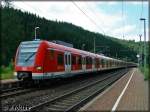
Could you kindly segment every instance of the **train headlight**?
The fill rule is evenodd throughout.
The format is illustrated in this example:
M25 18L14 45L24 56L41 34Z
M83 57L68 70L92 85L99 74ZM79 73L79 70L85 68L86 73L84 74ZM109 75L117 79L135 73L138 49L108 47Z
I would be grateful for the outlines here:
M38 70L42 70L42 67L41 66L37 66L36 69Z

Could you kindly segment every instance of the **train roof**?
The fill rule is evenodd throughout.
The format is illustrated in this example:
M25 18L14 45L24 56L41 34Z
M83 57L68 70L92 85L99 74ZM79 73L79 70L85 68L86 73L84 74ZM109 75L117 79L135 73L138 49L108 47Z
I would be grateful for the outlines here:
M54 45L56 47L60 47L64 49L62 50L68 50L74 52L72 53L76 52L74 53L79 53L86 56L95 56L105 59L109 60L113 60L121 62L123 60L120 60L109 57L103 55L91 53L91 52L78 49L65 46L61 45L51 42L48 41L48 42L50 45Z
M112 58L102 55L98 54L96 54L86 51L74 48L69 47L62 45L58 44L45 40L36 40L32 41L27 41L21 42L20 46L21 44L21 46L26 45L31 45L29 46L34 45L35 45L43 43L44 45L44 43L53 48L56 50L58 49L64 51L64 50L67 51L71 52L75 54L81 54L87 56L94 56L92 57L96 56L103 59L112 60L120 62L124 62L124 61ZM130 61L129 63L131 63Z

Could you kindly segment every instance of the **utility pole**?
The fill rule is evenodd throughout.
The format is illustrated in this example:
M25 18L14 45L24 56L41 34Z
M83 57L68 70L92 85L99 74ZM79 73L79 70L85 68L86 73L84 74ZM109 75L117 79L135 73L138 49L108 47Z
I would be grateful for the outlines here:
M37 39L36 36L36 30L40 28L39 27L35 27L35 41Z
M116 51L116 59L118 59L118 55Z
M144 21L144 75L146 73L145 68L146 70L146 21L145 23L146 19L144 18L140 18L141 21Z
M140 67L142 63L141 64L142 60L142 51L143 45L142 47L141 40L142 34L140 34L139 37L140 37L139 48L139 60L140 58L139 63L139 67Z
M82 50L84 50L85 44L82 44Z
M95 36L94 38L94 54L95 52Z

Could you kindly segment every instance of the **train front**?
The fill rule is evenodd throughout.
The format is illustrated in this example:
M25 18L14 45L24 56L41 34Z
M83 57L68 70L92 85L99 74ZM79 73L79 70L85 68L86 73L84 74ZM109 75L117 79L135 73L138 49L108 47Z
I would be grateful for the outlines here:
M38 53L40 52L41 41L24 41L26 42L21 42L21 43L18 48L17 51L15 59L15 71L14 75L20 80L26 80L26 79L28 80L33 79L33 75L35 75L35 72L37 76L41 76L40 75L38 75L43 73L42 68L42 63L43 63L41 58L43 58L38 56L42 56ZM39 58L40 60L37 59Z

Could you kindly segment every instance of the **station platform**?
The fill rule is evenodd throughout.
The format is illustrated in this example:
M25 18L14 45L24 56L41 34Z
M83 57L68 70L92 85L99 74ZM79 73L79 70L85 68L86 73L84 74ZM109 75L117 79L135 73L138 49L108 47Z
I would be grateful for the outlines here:
M17 79L7 79L5 80L0 80L0 92L2 90L9 89L13 88L18 87L22 84L19 82L22 82Z
M18 79L8 79L4 80L0 80L0 83L3 84L9 83L13 83L18 81Z
M144 81L144 77L142 73L136 68L134 68L126 74L116 82L103 92L101 93L95 98L86 105L79 110L80 111L149 111L149 102L148 85L148 81Z

